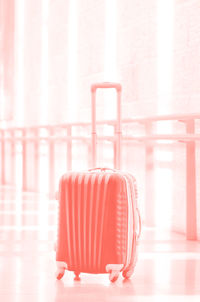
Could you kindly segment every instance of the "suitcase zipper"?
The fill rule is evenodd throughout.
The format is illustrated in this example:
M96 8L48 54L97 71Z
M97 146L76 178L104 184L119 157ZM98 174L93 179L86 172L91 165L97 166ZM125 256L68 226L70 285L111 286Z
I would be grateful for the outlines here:
M124 268L128 267L131 261L132 248L133 238L133 209L132 198L130 186L129 181L125 174L123 174L123 177L126 183L127 196L128 202L128 236L127 245L127 253L126 262L124 266Z

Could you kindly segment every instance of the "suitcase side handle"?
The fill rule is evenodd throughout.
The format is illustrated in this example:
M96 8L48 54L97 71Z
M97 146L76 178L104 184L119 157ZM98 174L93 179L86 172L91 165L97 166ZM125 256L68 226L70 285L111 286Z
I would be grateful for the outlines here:
M136 237L137 235L137 240L139 240L141 233L141 216L138 208L136 208L136 209L138 216L138 224L139 228L138 226L138 231Z
M96 90L99 88L112 88L116 89L117 93L117 122L115 130L116 140L116 161L115 168L120 169L121 161L121 133L122 135L121 126L121 93L122 87L120 83L102 82L104 83L95 83L91 85L91 89L92 99L91 97L92 105L92 155L92 166L95 167L96 165L96 160L97 156L96 151L97 140L96 129Z

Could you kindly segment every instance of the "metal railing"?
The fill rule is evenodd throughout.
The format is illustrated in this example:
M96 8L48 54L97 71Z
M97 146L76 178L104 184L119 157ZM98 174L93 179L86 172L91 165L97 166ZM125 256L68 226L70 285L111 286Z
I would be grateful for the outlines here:
M149 181L150 175L150 167L152 167L152 156L155 143L160 142L173 141L181 144L185 144L186 150L186 236L188 240L197 240L197 209L196 186L196 160L195 156L196 150L196 142L200 140L200 133L195 133L195 121L200 119L200 114L189 114L187 115L174 115L143 117L122 120L122 125L129 124L139 124L144 126L145 135L122 135L122 146L124 141L139 142L144 143L145 150L146 196L152 193L151 181ZM91 136L76 136L72 135L73 129L77 127L85 128L90 127L91 123L73 123L69 124L45 125L29 127L19 128L21 127L0 129L1 157L1 185L6 185L5 176L6 165L5 160L5 146L8 142L14 154L15 143L20 143L22 151L22 190L27 191L27 143L32 142L35 150L35 154L34 158L36 169L38 164L38 147L42 141L48 145L49 153L49 168L51 172L49 175L49 180L50 196L54 193L55 186L54 181L53 174L55 170L55 156L54 147L57 141L65 142L67 146L67 165L66 169L72 170L72 145L73 141L77 141L85 143L90 146L91 140ZM152 129L152 125L164 121L174 121L184 123L185 127L185 133L181 134L153 134ZM109 141L113 143L114 149L114 161L116 164L116 153L115 136L109 136L101 135L96 138L102 141ZM109 125L113 127L115 132L116 121L110 120L108 121L99 121L96 125ZM146 201L144 210L148 213L152 211L153 205ZM61 135L55 133L61 130L65 133ZM40 135L43 130L47 131L45 135Z

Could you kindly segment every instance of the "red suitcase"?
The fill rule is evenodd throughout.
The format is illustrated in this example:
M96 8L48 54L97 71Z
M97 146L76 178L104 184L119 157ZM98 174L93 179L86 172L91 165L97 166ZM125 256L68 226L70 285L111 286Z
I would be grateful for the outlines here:
M59 192L58 196L59 204L58 238L56 252L57 271L56 274L57 279L61 279L64 274L65 268L74 272L77 280L81 272L88 273L109 273L111 282L116 281L121 270L124 278L129 278L133 273L137 258L136 249L141 227L140 217L137 205L137 190L135 178L131 174L116 170L104 168L96 168L83 172L69 172L62 176L60 180ZM120 168L121 124L121 85L114 83L102 83L92 85L92 151L93 167L96 163L96 105L95 101L97 88L116 88L118 97L118 113L116 134L117 150L117 168Z

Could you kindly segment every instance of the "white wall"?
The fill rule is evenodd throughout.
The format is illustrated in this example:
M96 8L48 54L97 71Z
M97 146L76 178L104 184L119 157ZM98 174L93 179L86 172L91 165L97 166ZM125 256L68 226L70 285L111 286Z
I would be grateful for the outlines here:
M79 120L90 120L90 86L92 82L106 80L116 80L121 82L123 87L123 118L139 116L148 116L160 113L170 114L198 112L200 72L198 67L200 58L199 41L200 22L199 24L200 5L198 0L178 0L174 1L156 0L125 0L121 1L79 0L49 0L25 1L15 0L16 5L15 12L15 83L16 87L22 87L21 96L15 99L16 114L12 124L31 125L46 123L51 124ZM171 187L173 199L164 222L172 222L174 230L184 232L185 204L185 147L181 143L168 147L166 155L161 149L157 148L156 163L157 178L162 170L168 178L160 177L162 184L162 190L168 190L165 180ZM142 201L145 197L144 170L144 148L137 144L124 149L124 167L130 167L134 170L139 182ZM178 131L184 133L184 125L173 124L165 127L160 126L156 131ZM102 118L109 110L104 108L103 93L99 93L98 110L98 118ZM161 193L157 192L153 198L157 198L155 206L163 207L167 201L167 194L163 200ZM24 3L24 19L20 12L22 3ZM199 186L197 186L198 206L200 202ZM132 127L128 131L135 131ZM199 184L199 172L197 182Z

